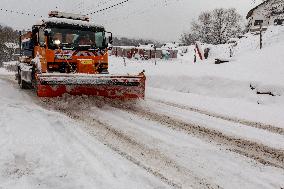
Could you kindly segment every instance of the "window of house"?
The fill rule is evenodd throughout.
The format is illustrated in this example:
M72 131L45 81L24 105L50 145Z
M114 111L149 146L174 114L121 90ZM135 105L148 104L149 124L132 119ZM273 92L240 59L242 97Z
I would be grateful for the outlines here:
M262 24L263 24L263 20L255 20L254 25L254 26L258 26Z
M274 22L275 25L283 25L284 23L284 19L275 19Z

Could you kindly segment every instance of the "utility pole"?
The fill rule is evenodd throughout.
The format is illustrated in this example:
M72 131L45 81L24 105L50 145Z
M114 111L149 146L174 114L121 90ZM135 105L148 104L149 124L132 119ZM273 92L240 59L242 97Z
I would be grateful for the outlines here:
M19 34L19 48L20 54L19 52L20 56L24 55L22 53L22 32L20 29Z
M262 23L260 23L260 48L261 50L263 46L262 35Z
M154 57L155 65L157 65L156 58L156 53L157 47L158 46L154 45L154 54L155 52Z
M122 50L123 58L124 65L126 68L126 64L125 53L125 49Z

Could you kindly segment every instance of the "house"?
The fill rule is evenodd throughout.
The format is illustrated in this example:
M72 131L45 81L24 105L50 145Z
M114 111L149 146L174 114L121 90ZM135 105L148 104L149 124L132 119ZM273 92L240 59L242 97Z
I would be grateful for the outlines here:
M176 50L179 45L180 44L173 42L175 43L167 43L163 44L161 48L164 50Z
M7 51L10 57L8 58L11 60L18 60L18 55L19 57L20 51L19 44L15 43L8 42L4 43L7 48L8 51Z
M145 60L157 58L158 59L166 58L166 59L170 58L175 59L173 58L177 58L178 53L178 49L176 45L173 46L172 44L164 45L160 48L158 48L153 44L148 44L144 45L138 44L140 45L136 47L132 46L115 46L112 48L111 55L119 57L126 57L130 59L133 58L141 59Z
M112 48L111 55L117 56L119 57L123 57L132 58L132 56L134 52L135 47L133 46L116 46Z
M163 54L166 56L168 56L168 58L177 58L178 51L178 47L180 46L179 44L174 42L175 43L167 43L163 45L162 45L161 49L163 50Z
M136 47L134 46L116 46L112 48L111 55L119 57L126 57L130 59L131 58L147 59L156 58L162 58L162 50L158 48L153 44L141 45L140 43L140 45Z
M249 11L246 18L248 19L248 27L250 32L259 31L261 25L264 30L270 25L283 25L284 23L284 0L267 0L265 1Z

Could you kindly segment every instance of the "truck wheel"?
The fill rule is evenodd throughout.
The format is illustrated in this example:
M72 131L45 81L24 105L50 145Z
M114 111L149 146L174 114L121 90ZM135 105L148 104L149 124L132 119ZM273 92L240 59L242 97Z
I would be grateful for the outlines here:
M16 76L16 78L18 82L19 86L21 82L21 80L20 69L18 67L18 72Z
M30 89L30 87L29 83L25 82L27 81L22 80L21 81L20 85L21 89Z
M97 71L101 74L109 74L108 69L100 69Z
M22 81L21 75L21 71L19 68L18 73L18 83L21 89L29 89L30 88L30 84L27 82L23 80Z

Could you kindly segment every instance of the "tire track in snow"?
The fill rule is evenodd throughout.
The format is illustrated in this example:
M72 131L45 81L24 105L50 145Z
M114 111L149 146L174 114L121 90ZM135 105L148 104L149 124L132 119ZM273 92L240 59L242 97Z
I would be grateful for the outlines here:
M152 149L143 144L136 141L135 139L123 132L114 128L110 125L93 118L93 117L84 111L78 111L78 106L72 106L60 107L61 105L56 101L46 99L47 101L42 104L44 106L54 110L58 111L67 115L73 119L77 120L83 123L83 127L89 134L94 136L108 147L126 159L155 176L168 185L173 188L221 188L220 186L207 182L205 178L200 178L193 173L193 172L186 168L177 164L176 162L160 152L156 149ZM80 107L83 108L89 109L89 107Z
M151 99L149 100L157 103L161 103L166 105L171 106L182 109L187 110L205 115L207 116L216 118L235 123L237 123L248 126L256 128L261 129L274 133L282 135L284 135L284 128L280 128L275 126L258 122L249 121L244 119L240 119L233 117L231 117L216 113L204 110L201 110L195 107L185 106L187 105L182 105L170 102L159 100L153 99Z
M249 141L237 138L226 136L221 132L205 128L199 125L195 125L178 120L149 110L145 110L134 108L123 103L106 102L109 105L123 110L127 110L134 114L147 119L158 122L172 129L185 131L186 133L195 135L210 142L214 142L222 144L228 147L228 150L232 151L251 158L263 164L273 166L284 169L283 161L284 152L256 143ZM123 157L131 161L135 164L151 173L170 186L174 188L183 188L180 184L173 179L170 179L159 172L165 168L155 167L155 162L151 162L154 166L147 166L148 160L153 161L153 159L159 162L163 162L166 166L172 160L164 161L163 158L163 154L157 159L156 155L152 155L156 153L156 152L146 148L140 148L134 142L132 145L130 141L135 141L122 133L124 135L120 135L118 131L104 124L85 116L78 116L75 111L71 114L60 109L59 111L66 114L75 119L80 120L85 123L89 133L101 139L101 141L110 148L115 151ZM193 173L189 178L194 178L194 188L200 187L201 188L218 188L220 187L208 183L200 178L195 178ZM170 168L174 170L178 173L175 176L185 177L178 171L182 170L172 164ZM36 95L31 95L31 91L24 91L29 95L36 98ZM145 162L141 162L141 156L143 156L142 161L147 161ZM104 103L104 102L95 102L99 104ZM98 127L102 128L97 132ZM42 106L46 109L46 104ZM55 99L55 104L58 102ZM142 150L143 155L141 153Z
M124 158L150 173L168 185L173 188L183 188L180 184L168 178L159 172L159 170L151 167L144 164L138 160L139 158L133 156L133 152L136 147L136 155L140 153L141 156L151 153L151 158L148 157L149 162L152 159L158 161L157 158L156 152L153 152L149 149L144 149L143 145L137 143L132 139L128 137L120 132L114 129L110 126L101 122L86 116L83 112L78 111L81 107L76 106L76 108L73 106L62 107L62 104L59 103L59 101L63 101L61 97L48 99L49 98L38 98L34 90L22 90L23 93L31 97L32 100L38 105L44 108L47 108L52 111L56 111L64 114L75 120L82 122L85 130L91 135L95 136L97 140L101 142L109 148ZM14 87L18 87L17 82L10 77L0 76L0 80L1 79L9 83ZM165 163L172 163L174 162L168 159ZM126 145L127 149L123 149L122 145ZM132 149L132 156L129 152L129 149ZM212 187L206 187L209 188L214 188ZM97 103L99 101L94 101ZM83 113L80 115L78 114Z
M193 135L206 140L210 142L215 142L219 144L225 145L227 149L231 151L245 156L254 159L254 160L263 164L272 166L284 169L284 151L276 149L254 142L245 139L229 136L219 131L212 129L206 127L201 125L190 123L159 113L152 111L148 109L146 110L141 107L137 107L127 106L120 107L116 105L113 106L120 109L128 110L131 113L146 119L158 122L167 127L176 130L185 132L191 135Z
M21 90L20 92L27 95L38 105L46 109L46 108L52 111L56 111L62 113L75 120L82 122L81 126L83 126L87 133L91 135L96 137L96 139L115 152L124 158L153 175L172 188L178 189L183 188L180 184L168 178L161 173L160 173L158 168L154 168L150 166L148 166L143 162L139 161L137 157L133 156L128 150L132 148L132 150L137 149L136 156L139 154L145 156L145 154L151 154L151 158L156 160L158 165L158 152L153 152L149 149L143 149L143 145L137 143L132 139L123 134L104 123L91 118L91 117L84 116L83 112L74 109L70 110L58 107L61 98L53 98L49 99L45 98L38 98L34 90ZM0 79L4 80L12 85L16 88L18 87L16 81L12 79L12 77L7 78L0 75ZM62 132L60 128L55 128L57 134L62 136L64 139L67 134ZM79 144L83 145L82 141L77 138L76 136L71 133L68 134L71 136L75 136L74 140L76 140ZM174 162L164 157L166 165L174 164ZM203 184L208 186L207 188L214 188L208 184ZM123 149L122 144L128 149ZM79 117L78 113L83 113ZM92 149L87 153L92 153ZM131 148L131 145L136 146ZM202 185L201 180L199 185ZM197 187L200 188L204 188L206 187ZM136 147L140 146L140 149ZM148 158L149 162L150 160L149 156ZM69 131L68 129L64 131ZM218 188L220 187L213 187Z
M205 126L189 123L173 118L172 117L148 110L142 109L142 107L131 102L129 103L127 102L103 100L101 101L95 98L89 100L98 106L105 103L115 108L121 109L125 111L129 111L134 114L147 119L158 122L172 129L185 131L186 133L197 136L202 139L205 139L210 142L215 142L227 146L227 150L240 154L253 159L261 164L268 165L284 169L284 151L276 149L254 142L245 139L234 137L228 136L220 131L217 131L213 129L206 128Z

